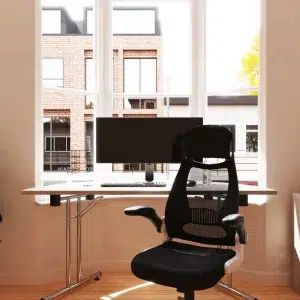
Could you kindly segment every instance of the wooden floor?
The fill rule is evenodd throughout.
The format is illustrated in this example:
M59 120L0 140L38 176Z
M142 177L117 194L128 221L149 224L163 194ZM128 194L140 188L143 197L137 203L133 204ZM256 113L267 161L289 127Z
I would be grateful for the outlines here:
M83 286L60 298L62 300L108 300L117 298L119 300L176 300L178 295L175 289L169 288L147 283L137 279L132 274L106 274L101 277L100 281L94 281ZM62 286L58 284L49 284L37 286L0 286L0 300L37 300L52 293L55 289L60 289ZM258 298L260 300L299 300L300 296L293 292L291 288L286 287L266 286L255 284L240 283L233 286L247 293ZM239 299L223 292L217 288L213 288L208 290L196 293L196 300L220 300Z

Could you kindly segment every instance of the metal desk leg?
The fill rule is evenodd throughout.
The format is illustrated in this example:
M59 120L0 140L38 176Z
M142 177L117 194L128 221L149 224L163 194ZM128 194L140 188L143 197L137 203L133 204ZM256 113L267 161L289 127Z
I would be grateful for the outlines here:
M72 284L71 281L71 231L71 208L70 201L72 198L76 198L75 196L65 197L61 199L66 201L66 286L62 289L50 295L40 299L43 300L51 300L61 296L70 291L80 286L93 280L99 280L100 276L102 275L100 271L90 275L82 279L81 278L82 257L81 256L82 243L81 234L81 219L83 215L81 213L81 201L80 197L77 197L77 274L77 279L76 283Z
M81 255L82 247L81 249L82 244L81 235L81 219L82 217L80 216L81 208L81 199L80 196L77 200L77 215L78 213L77 222L77 281L78 283L81 279L81 269L82 265L81 259Z

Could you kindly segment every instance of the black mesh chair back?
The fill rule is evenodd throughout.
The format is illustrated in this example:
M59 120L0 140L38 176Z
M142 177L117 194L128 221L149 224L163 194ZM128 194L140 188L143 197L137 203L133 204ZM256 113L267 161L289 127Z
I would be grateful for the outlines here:
M239 205L239 197L238 180L235 166L234 153L231 153L231 144L233 140L233 135L227 128L220 126L206 125L193 128L187 132L181 135L184 157L174 182L168 198L165 214L166 229L169 237L206 244L234 246L236 230L227 226L222 223L222 218L230 214L234 214L238 213ZM194 198L190 194L196 194L195 188L187 188L187 182L189 174L192 168L207 170L227 169L229 182L220 185L225 186L224 192L216 194L208 192L215 183L211 183L206 192L199 192ZM203 163L203 158L222 159L223 161L210 164Z

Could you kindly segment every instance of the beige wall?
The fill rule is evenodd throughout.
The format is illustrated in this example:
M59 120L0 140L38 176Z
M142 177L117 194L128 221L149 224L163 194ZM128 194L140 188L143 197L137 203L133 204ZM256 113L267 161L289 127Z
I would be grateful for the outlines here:
M300 125L299 80L300 58L300 42L299 38L300 26L300 1L296 0L281 1L266 0L266 12L265 21L266 35L265 56L266 66L263 66L263 74L265 78L265 86L262 99L265 103L266 117L261 121L265 122L266 132L266 163L267 185L278 188L278 197L274 197L266 204L266 251L269 264L264 267L270 272L278 274L291 272L292 236L292 192L300 191L300 161L299 157L300 149L299 129ZM283 254L283 260L275 257L279 254Z
M0 150L1 194L0 199L4 222L0 226L0 235L3 242L0 246L0 275L4 274L7 280L13 282L15 275L17 279L26 278L26 272L30 274L36 271L37 266L36 255L36 208L32 203L29 197L20 197L20 189L34 184L34 116L35 110L34 98L35 94L34 83L34 61L35 57L34 40L34 0L22 1L13 1L0 1L0 33L2 37L0 49L0 100L1 104L0 115L0 131L1 141Z
M1 18L0 77L1 86L0 93L1 108L0 113L1 143L0 147L1 163L1 198L4 220L0 227L0 235L3 242L0 246L0 283L36 283L57 279L63 276L64 257L64 208L40 207L36 206L32 197L20 196L20 190L34 185L34 4L34 0L20 1L0 1ZM292 198L291 193L300 189L300 141L298 131L300 119L299 89L300 49L299 33L300 25L300 0L266 0L266 22L267 42L266 53L267 57L265 74L266 84L261 101L265 101L267 114L264 118L267 132L266 138L267 158L267 186L278 188L279 192L278 197L271 197L267 205L251 207L243 210L246 215L250 241L246 249L244 269L239 273L252 280L272 283L285 279L286 284L290 283L292 240L291 227ZM154 205L162 214L164 204L162 200L128 200L103 201L86 217L83 230L85 235L84 263L90 262L89 271L100 267L102 271L128 269L130 259L137 251L155 244L160 238L150 224L145 220L123 216L123 209L129 205L140 204ZM278 264L274 263L277 254L284 254L285 259Z

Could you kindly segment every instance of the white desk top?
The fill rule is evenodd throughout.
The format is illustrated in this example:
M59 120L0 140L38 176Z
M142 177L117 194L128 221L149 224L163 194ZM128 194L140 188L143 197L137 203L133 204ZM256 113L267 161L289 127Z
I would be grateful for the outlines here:
M26 189L21 191L21 195L89 195L87 194L96 195L168 195L170 191L172 185L168 183L166 187L124 187L120 188L112 187L101 187L101 183L92 182L94 183L80 183L62 184L58 184L47 186L43 186ZM240 195L276 195L278 191L271 189L265 188L261 188L256 186L244 185L239 185ZM195 187L191 187L187 188L188 193L195 193L205 191L210 191L215 193L227 191L227 183L213 183L209 185L196 185Z

